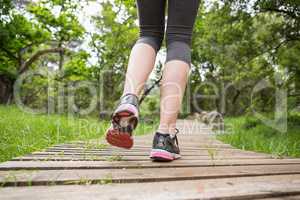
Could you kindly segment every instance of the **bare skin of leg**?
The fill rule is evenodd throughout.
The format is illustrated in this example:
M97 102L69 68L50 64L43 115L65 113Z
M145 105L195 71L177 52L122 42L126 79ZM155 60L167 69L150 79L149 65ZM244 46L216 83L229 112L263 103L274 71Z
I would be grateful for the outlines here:
M186 86L188 78L189 69L189 65L183 61L175 60L173 61L169 61L165 66L163 73L161 88L160 116L160 124L158 130L161 133L168 133L173 134L175 133L176 123L177 117L180 110L182 100Z
M179 112L187 81L188 78L189 66L187 63L177 60L166 63L163 73L162 83L161 88L160 119L160 123L158 131L162 133L174 133L175 131L177 116ZM149 45L143 43L139 43L134 46L132 50L130 55L123 95L130 93L134 94L138 96L141 92L155 64L156 54L155 50Z
M124 85L123 95L130 93L139 96L149 76L155 65L156 53L155 51L150 45L142 43L137 43L133 48L130 55L126 76L125 87Z

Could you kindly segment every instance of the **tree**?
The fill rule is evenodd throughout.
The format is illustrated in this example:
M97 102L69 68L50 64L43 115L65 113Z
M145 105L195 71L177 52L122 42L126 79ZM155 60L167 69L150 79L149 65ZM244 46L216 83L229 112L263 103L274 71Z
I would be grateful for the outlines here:
M300 89L299 76L300 74L299 69L299 65L294 62L298 60L298 56L294 53L296 52L299 45L300 37L300 1L290 0L285 1L279 0L259 0L253 1L253 5L251 9L249 9L249 1L241 0L223 0L232 7L234 7L238 10L242 10L245 12L253 12L254 17L263 15L264 16L273 16L268 19L273 21L274 17L278 19L282 19L279 26L273 26L268 35L269 37L276 36L279 38L274 46L271 50L273 55L272 56L274 60L274 64L278 64L281 68L287 72L289 79L288 84L293 85L290 91L294 91L289 96L297 97L296 98L299 106L300 102ZM295 55L295 57L287 59L284 55ZM263 44L267 44L267 40L266 42Z
M272 31L282 26L284 22L283 18L265 13L254 15L244 10L236 10L230 3L225 3L224 5L214 4L208 12L204 9L200 9L201 13L195 27L195 32L193 42L193 51L194 65L203 73L204 81L214 83L218 89L218 98L215 99L215 109L225 114L241 114L245 112L250 105L250 96L251 90L256 83L265 78L274 82L272 76L274 69L274 50L277 49L281 41L281 37ZM208 88L204 88L200 91L193 91L201 94L214 94L214 90ZM196 88L200 81L194 81L192 88ZM225 101L226 110L222 108L223 99L227 100ZM209 109L213 109L210 104Z
M0 103L5 103L10 101L12 97L12 86L19 75L33 67L33 63L37 61L42 56L54 53L58 53L60 56L60 68L62 65L63 55L70 43L78 41L85 31L80 24L74 12L75 12L76 5L74 2L65 0L53 0L51 1L43 1L33 2L28 5L25 10L14 8L11 3L6 3L1 14L0 29L0 59L1 63L0 70L0 82L4 83L5 87L1 87L0 92ZM61 10L58 16L57 16L50 10L55 6L60 6Z

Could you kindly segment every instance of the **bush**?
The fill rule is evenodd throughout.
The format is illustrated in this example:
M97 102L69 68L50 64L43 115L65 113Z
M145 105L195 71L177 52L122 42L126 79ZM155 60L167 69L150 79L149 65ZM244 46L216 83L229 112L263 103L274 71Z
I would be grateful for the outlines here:
M244 122L243 127L245 129L250 129L254 128L260 124L262 123L257 119L252 117L246 117Z
M298 113L290 113L288 116L287 122L288 120L288 126L291 127L297 126L298 128L300 125L300 114Z
M146 97L144 101L142 103L140 107L140 115L141 119L147 122L153 122L157 121L158 118L159 120L159 114L160 108L159 110L160 103L158 94L153 94L155 95L150 95Z

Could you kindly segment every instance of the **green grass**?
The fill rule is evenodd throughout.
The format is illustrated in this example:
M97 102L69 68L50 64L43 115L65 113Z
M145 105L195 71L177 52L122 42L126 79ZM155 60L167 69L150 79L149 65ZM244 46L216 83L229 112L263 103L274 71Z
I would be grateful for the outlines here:
M271 128L265 125L259 120L253 117L249 117L226 118L225 121L225 134L219 135L218 136L219 139L236 147L242 149L268 153L272 154L276 157L290 156L291 157L300 157L300 113L293 113L288 116L288 130L286 133L282 133Z
M76 140L81 140L86 141L90 139L95 139L99 138L101 142L105 143L103 136L106 130L109 126L109 121L100 121L94 118L81 118L69 117L61 115L37 115L23 112L14 106L0 106L0 162L6 161L14 157L23 155L35 151L43 149L52 145ZM150 124L140 123L135 131L135 135L140 135L154 131L155 124L151 125Z

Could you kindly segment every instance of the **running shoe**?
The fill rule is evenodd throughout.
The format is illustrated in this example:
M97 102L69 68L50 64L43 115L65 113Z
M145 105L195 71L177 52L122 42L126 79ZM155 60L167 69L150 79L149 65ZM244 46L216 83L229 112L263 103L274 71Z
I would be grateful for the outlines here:
M152 149L150 154L150 158L155 161L172 161L181 157L180 154L180 150L178 144L177 134L178 130L176 129L177 131L175 135L174 136L170 134L164 134L157 132L156 133L153 140L153 144Z
M112 145L115 146L123 148L130 149L133 145L133 139L132 134L138 123L138 98L136 95L132 94L125 94L121 99L119 104L117 108L112 115L111 127L107 130L106 137L107 142Z

